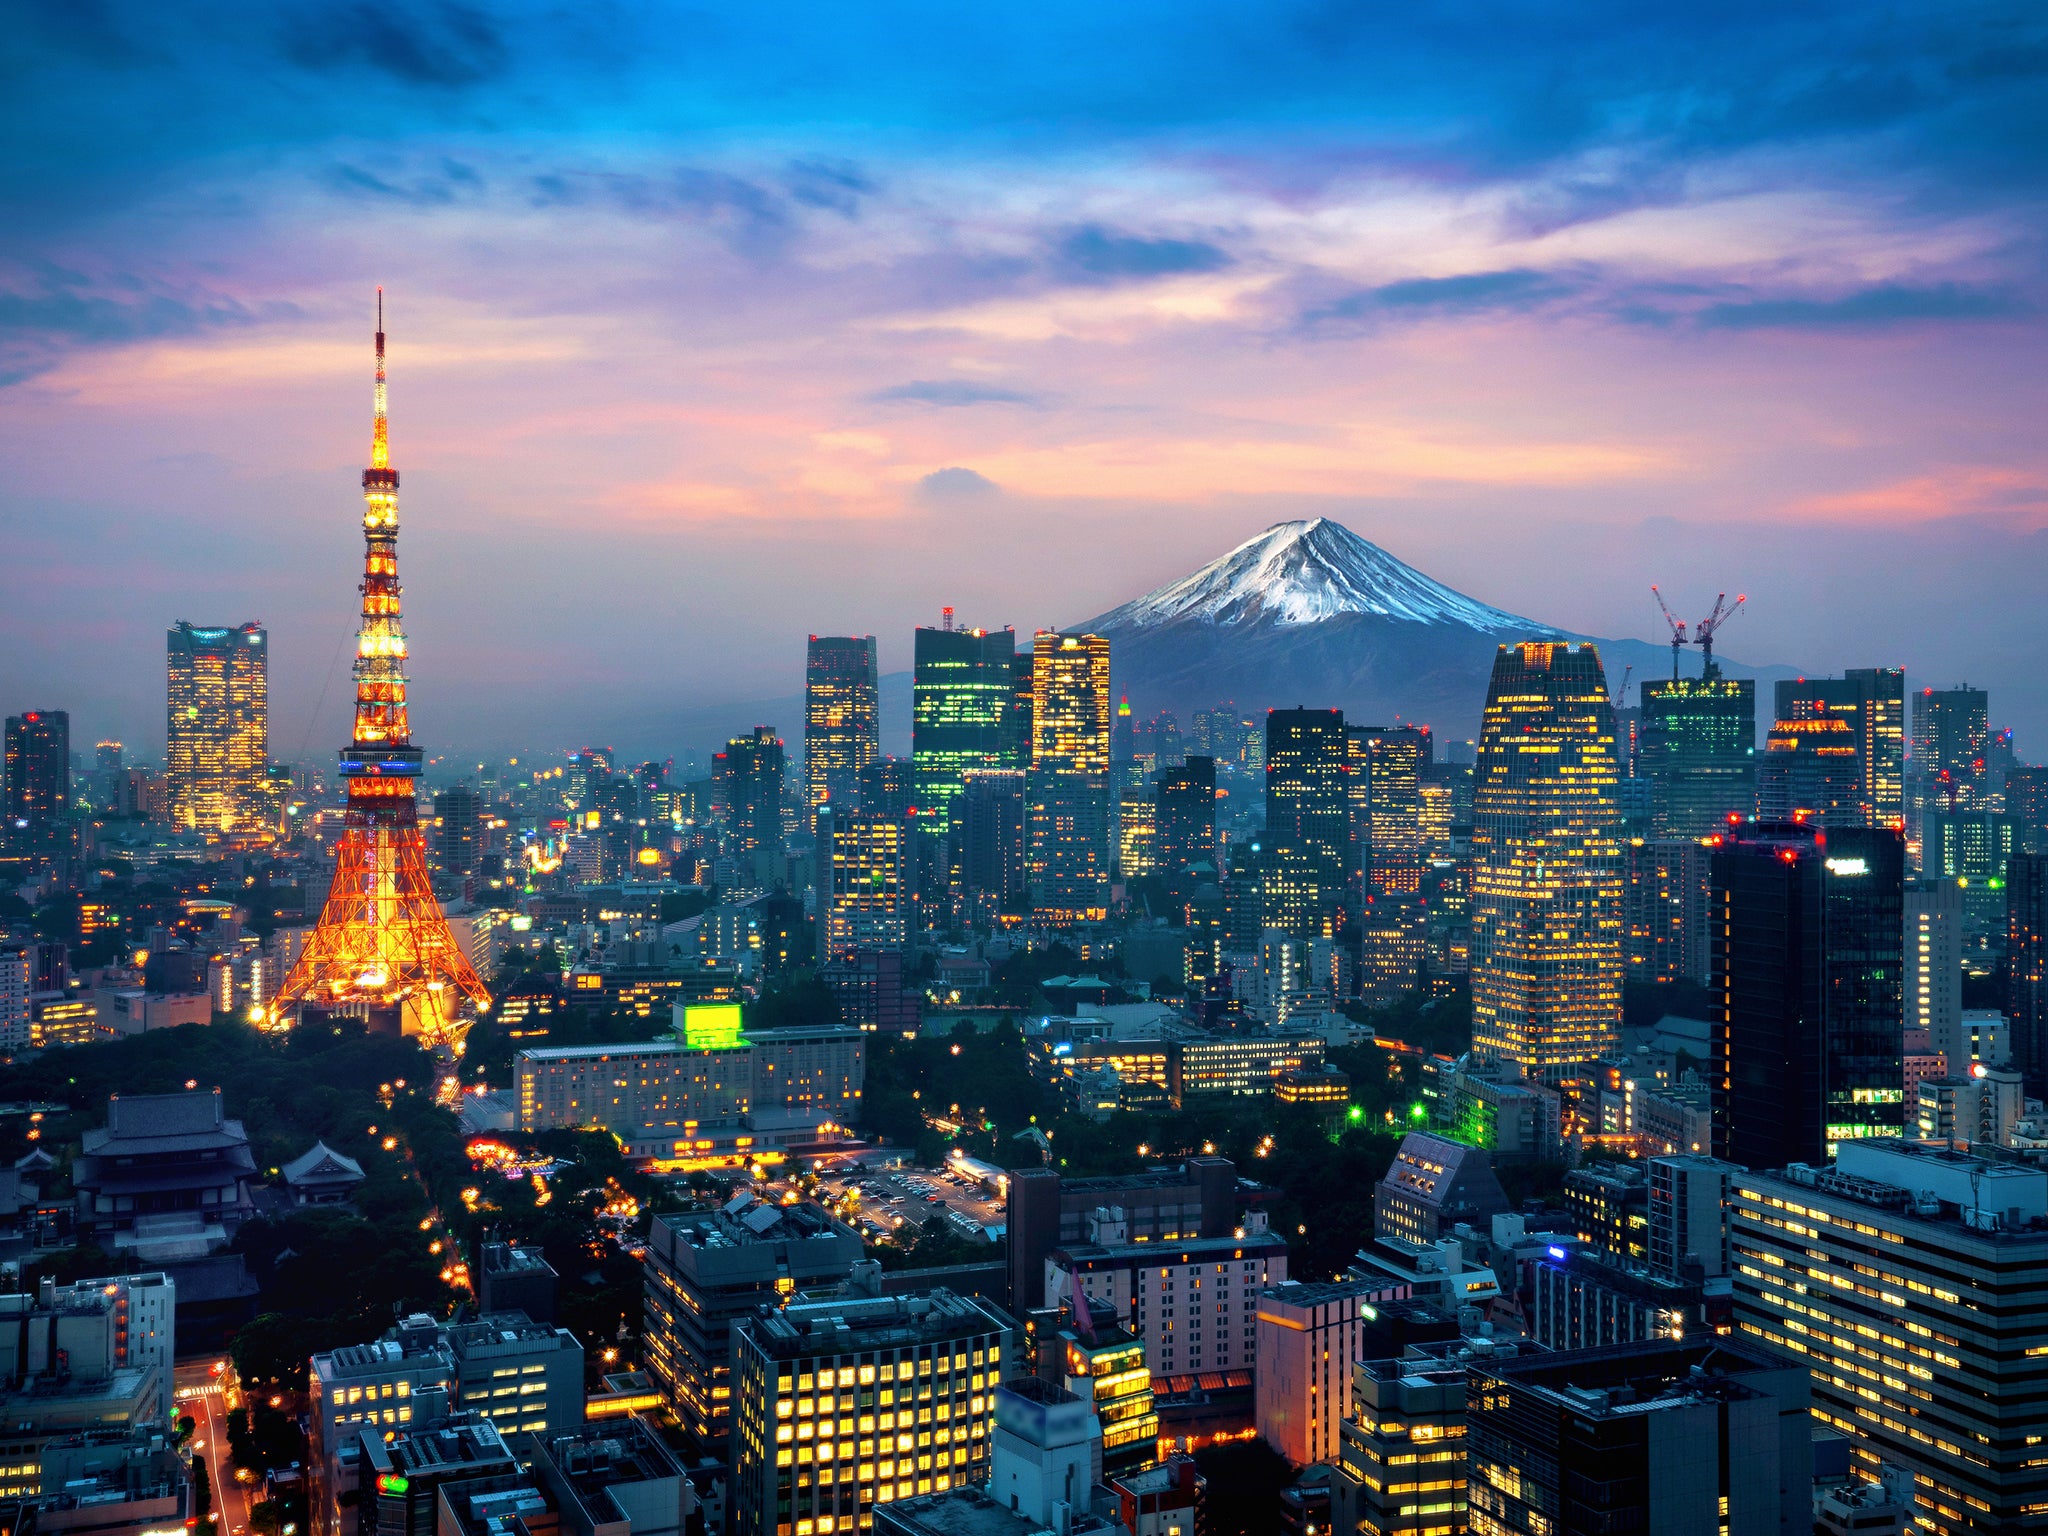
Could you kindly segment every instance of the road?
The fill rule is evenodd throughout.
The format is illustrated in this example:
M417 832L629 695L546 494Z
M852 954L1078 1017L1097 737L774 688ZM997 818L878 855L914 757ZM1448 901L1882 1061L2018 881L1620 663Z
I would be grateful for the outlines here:
M213 1374L212 1361L177 1366L173 1371L178 1416L190 1415L197 1422L193 1440L206 1463L213 1490L213 1536L246 1536L249 1514L247 1491L235 1481L226 1428L226 1409L221 1376Z

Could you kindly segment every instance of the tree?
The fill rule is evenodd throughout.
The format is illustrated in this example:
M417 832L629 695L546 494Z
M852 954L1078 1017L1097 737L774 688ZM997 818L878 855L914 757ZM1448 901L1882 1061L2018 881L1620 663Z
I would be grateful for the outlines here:
M211 1509L213 1492L206 1462L202 1454L194 1454L190 1461L193 1485L192 1507L195 1524L199 1527L205 1527Z

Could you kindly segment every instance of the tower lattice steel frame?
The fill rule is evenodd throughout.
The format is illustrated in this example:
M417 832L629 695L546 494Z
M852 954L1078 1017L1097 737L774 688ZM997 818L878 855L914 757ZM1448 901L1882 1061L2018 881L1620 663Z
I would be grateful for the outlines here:
M458 1049L468 1026L465 1005L488 1007L490 993L460 946L431 891L415 798L423 753L410 743L396 551L398 472L389 465L383 296L379 287L372 462L364 472L366 554L358 644L354 666L356 697L352 742L340 754L340 772L347 785L347 822L336 850L333 880L314 932L278 992L273 1017L308 1003L343 1011L397 1010L406 1031Z

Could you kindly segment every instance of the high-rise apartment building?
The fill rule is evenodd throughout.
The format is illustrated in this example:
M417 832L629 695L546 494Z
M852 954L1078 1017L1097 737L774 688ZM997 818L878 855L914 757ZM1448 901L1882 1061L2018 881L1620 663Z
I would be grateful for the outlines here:
M6 719L4 755L5 778L5 811L4 840L9 846L26 851L55 852L68 845L71 790L69 712L42 709Z
M265 824L263 782L268 762L268 632L254 621L237 627L198 627L182 620L167 633L167 775L174 824L186 829L231 833L251 831Z
M2048 855L2017 855L2009 862L2006 886L2008 987L2005 1010L2009 1025L2014 1063L2021 1071L2028 1094L2048 1094Z
M908 939L907 919L910 893L906 867L906 844L910 835L907 819L861 810L843 809L834 801L819 819L820 956L826 962L857 949L903 949Z
M930 831L941 838L949 830L951 807L969 770L1009 766L1015 651L1015 633L1007 628L995 631L919 627L914 634L913 683L913 802L922 815L931 817Z
M1376 1281L1348 1279L1330 1283L1288 1281L1265 1287L1258 1293L1254 1382L1256 1426L1263 1439L1295 1465L1337 1461L1341 1427L1349 1402L1353 1365L1360 1357L1368 1323L1384 1290Z
M1487 1058L1515 1062L1527 1076L1554 1080L1614 1049L1621 1021L1623 915L1618 778L1609 699L1598 653L1592 645L1528 642L1499 649L1484 711L1474 785L1471 975L1474 1048Z
M823 637L809 636L806 661L806 706L804 739L806 807L813 816L828 803L849 808L858 796L861 771L880 757L878 664L875 637Z
M1033 914L1037 921L1058 925L1100 920L1107 915L1111 864L1109 781L1111 719L1109 642L1105 637L1042 631L1034 637L1033 754L1027 782L1029 862Z
M1731 1187L1730 1226L1737 1330L1810 1368L1814 1417L1850 1438L1863 1472L1873 1477L1879 1461L1911 1472L1917 1529L1939 1536L2039 1530L2048 1522L2048 1446L2041 1403L2048 1400L2048 1355L2040 1320L2048 1313L2048 1171L2016 1162L1995 1162L1912 1141L1861 1141L1842 1144L1834 1169L1803 1167L1736 1174Z
M1862 825L1900 828L1904 826L1905 802L1904 782L1905 714L1904 670L1899 668L1849 668L1841 678L1804 678L1776 682L1774 720L1785 721L1841 720L1847 727L1855 750L1859 784L1857 800Z
M733 1419L731 1528L740 1536L778 1536L794 1530L859 1532L871 1528L876 1506L984 1480L988 1472L995 1394L1017 1346L1017 1324L990 1303L941 1289L907 1296L805 1300L740 1321L732 1328Z
M1704 837L1724 827L1730 815L1753 816L1756 804L1755 703L1753 680L1725 677L1714 667L1702 678L1647 681L1642 686L1643 732L1640 761L1641 773L1651 781L1651 831L1655 838Z
M1264 885L1263 924L1304 940L1332 937L1345 926L1345 899L1353 866L1352 743L1340 709L1275 709L1267 714L1265 737L1265 828L1261 839Z
M767 889L775 883L775 869L784 848L782 810L786 749L772 726L757 726L750 736L730 739L724 752L715 755L713 765L714 792L727 811L730 853L742 871L740 877L749 889Z
M1726 837L1713 851L1709 925L1714 937L1714 986L1719 998L1711 1069L1713 1153L1749 1168L1824 1161L1846 1142L1904 1133L1904 915L1902 838L1888 829L1761 825Z

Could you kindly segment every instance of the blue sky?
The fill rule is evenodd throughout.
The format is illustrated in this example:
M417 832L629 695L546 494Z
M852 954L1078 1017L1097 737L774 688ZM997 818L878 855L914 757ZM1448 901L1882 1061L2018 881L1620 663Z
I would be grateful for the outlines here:
M2042 160L2048 153L2048 12L2016 5L1244 5L763 7L29 4L0 41L0 456L0 532L15 556L0 619L0 707L72 706L79 731L160 740L162 628L179 618L272 625L281 756L341 728L330 657L350 626L355 470L366 448L368 296L392 293L394 456L406 475L404 563L424 733L468 752L610 735L653 752L680 708L794 692L806 631L875 631L892 666L939 605L1022 628L1098 612L1286 516L1330 514L1465 592L1590 633L1655 635L1646 588L1751 594L1731 654L1815 668L1902 662L1931 682L1985 682L2027 754L2048 753L2037 609L2044 591Z

